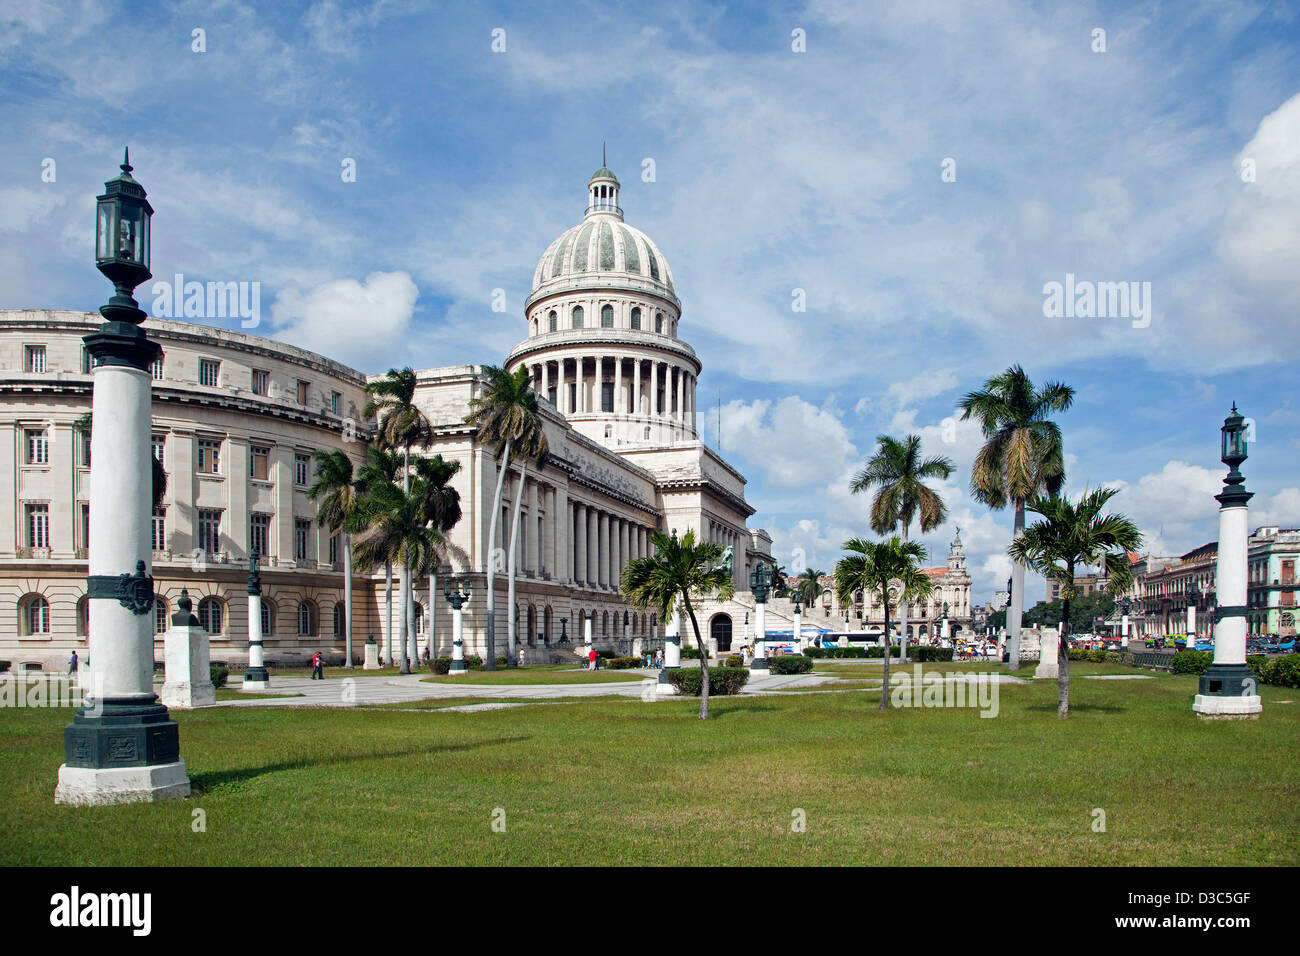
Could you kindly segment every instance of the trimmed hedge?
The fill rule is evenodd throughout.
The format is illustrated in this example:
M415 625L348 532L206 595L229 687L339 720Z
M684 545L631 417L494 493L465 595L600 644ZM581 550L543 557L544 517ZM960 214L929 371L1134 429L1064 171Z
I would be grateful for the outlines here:
M609 669L630 669L644 667L644 658L636 657L609 657L604 660L603 666Z
M229 674L228 668L220 664L210 664L210 678L211 682L215 688L220 688L226 685Z
M740 667L744 666L744 661L742 656L737 654L731 654L724 660L724 666L731 667Z
M1300 688L1300 655L1293 654L1279 658L1271 659L1263 655L1251 655L1247 657L1247 663L1261 683L1290 688Z
M813 660L807 656L785 654L769 657L769 673L786 675L793 674L803 674L811 672L813 668Z
M806 657L818 659L827 658L831 659L862 658L868 657L867 648L855 646L843 647L809 647L802 652ZM880 654L875 656L884 656Z
M1206 651L1184 650L1174 654L1170 661L1170 666L1173 673L1200 675L1213 663L1213 653Z
M699 660L700 656L700 652L698 647L682 645L680 651L680 655L681 659Z
M442 656L434 658L428 662L430 670L435 675L447 675L450 671L451 658L446 656Z
M748 681L749 673L747 668L715 667L709 669L710 681L710 696L724 696L738 694ZM700 696L702 687L702 670L695 668L676 668L668 671L668 679L684 696Z
M955 649L933 646L921 645L909 646L909 654L916 662L952 662Z

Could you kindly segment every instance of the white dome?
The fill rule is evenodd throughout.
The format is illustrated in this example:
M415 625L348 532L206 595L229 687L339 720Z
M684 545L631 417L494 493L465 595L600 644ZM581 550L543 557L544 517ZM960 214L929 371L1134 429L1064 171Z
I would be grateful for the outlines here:
M614 190L613 201L592 198L583 221L567 230L551 243L539 260L533 279L530 303L545 295L581 288L624 288L658 295L677 305L670 266L656 245L641 231L625 223ZM588 192L603 184L611 184L615 191L618 184L612 173L602 168L592 177Z

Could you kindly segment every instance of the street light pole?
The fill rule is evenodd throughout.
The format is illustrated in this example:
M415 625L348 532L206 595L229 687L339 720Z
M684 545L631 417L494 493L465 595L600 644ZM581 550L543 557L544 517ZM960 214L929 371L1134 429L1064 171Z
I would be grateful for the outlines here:
M463 580L452 581L449 568L444 577L444 597L452 610L453 621L452 644L452 660L449 666L449 675L462 676L468 674L468 666L464 654L462 624L462 607L470 600L471 592Z
M751 675L766 676L770 674L770 664L767 656L765 622L765 608L771 585L768 569L765 563L760 562L751 573L750 583L755 602L755 626L754 655L750 669Z
M65 760L59 771L55 803L79 805L144 802L188 797L192 789L180 754L178 728L152 690L154 581L151 572L150 516L152 512L151 366L162 350L140 328L146 316L133 297L135 288L149 279L151 208L144 189L130 174L129 154L124 156L120 175L105 184L105 192L97 198L96 266L114 284L114 296L99 310L105 321L99 330L82 339L93 359L90 512L87 589L89 621L90 697L64 731Z
M1194 697L1193 710L1197 715L1208 718L1255 719L1263 710L1254 675L1245 659L1247 619L1248 555L1248 501L1254 495L1246 491L1239 467L1247 458L1245 419L1238 413L1235 403L1221 430L1222 460L1230 469L1221 492L1216 498L1220 503L1218 552L1216 566L1215 646L1213 664L1200 676L1199 693Z

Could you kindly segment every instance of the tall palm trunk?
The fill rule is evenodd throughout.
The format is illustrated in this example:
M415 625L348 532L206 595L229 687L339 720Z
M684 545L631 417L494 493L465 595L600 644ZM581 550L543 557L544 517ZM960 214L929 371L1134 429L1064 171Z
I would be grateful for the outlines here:
M507 667L516 667L518 650L518 623L516 611L516 581L518 548L517 543L520 522L521 504L526 484L526 469L527 461L521 458L519 483L513 500L510 541L510 550L507 564L508 590L507 608L508 642Z
M504 480L509 464L511 442L508 438L503 449L502 464L496 487L492 514L489 529L486 575L486 649L484 663L485 670L492 671L496 670L495 639L495 588L496 540L499 523Z
M410 653L413 637L411 632L412 620L412 587L409 557L404 548L401 569L401 643L402 651L399 674L410 674L412 657ZM403 494L409 497L410 468L409 463L409 444L405 449L405 455L403 471Z
M1007 669L1014 671L1020 668L1020 635L1024 598L1024 587L1025 569L1023 565L1013 560L1012 571L1012 586L1006 618L1008 658ZM1025 502L1017 499L1015 506L1013 532L1013 539L1018 538L1025 528Z
M1062 615L1058 647L1058 718L1063 719L1068 718L1069 706L1069 665L1068 642L1070 599L1066 596L1063 600ZM1074 565L1072 561L1068 566L1070 582L1074 577Z
M426 647L430 660L437 656L436 635L436 616L437 600L436 573L437 561L436 558L431 566L429 577L429 588L428 637Z
M345 571L344 593L345 603L345 627L346 661L345 665L348 669L353 667L353 619L352 560L350 534L344 532L343 539Z
M392 562L388 560L385 564L386 583L385 600L386 616L385 639L386 643L385 660L387 666L392 666L393 658L393 618L392 607L393 585Z
M878 709L889 709L889 692L890 666L892 651L887 638L884 657L884 666L882 692L882 699ZM890 621L888 596L884 602L885 634L888 639ZM886 583L886 596L889 587Z
M698 720L708 720L709 710L710 675L708 664L708 654L702 642L698 623L694 609L689 600L688 594L683 590L683 601L689 618L691 622L697 646L700 650L701 684L701 700ZM680 630L679 628L678 639L680 643Z
M900 664L906 664L908 660L907 655L907 632L909 617L909 603L905 595L900 602ZM901 542L906 544L908 540L908 527L905 522L902 527Z

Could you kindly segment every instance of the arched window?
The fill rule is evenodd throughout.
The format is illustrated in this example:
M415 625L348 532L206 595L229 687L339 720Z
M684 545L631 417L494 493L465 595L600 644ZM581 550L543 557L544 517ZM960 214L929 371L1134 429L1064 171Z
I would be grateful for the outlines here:
M549 327L548 331L553 332L557 330L558 318L556 311L552 310L549 314L548 319Z
M346 617L344 604L341 602L335 602L333 609L333 632L335 636L344 636L346 629L345 625Z
M25 636L49 634L50 630L48 601L40 594L32 594L27 596L20 602L19 625L20 633Z
M200 624L209 635L219 635L222 631L223 608L219 599L212 597L205 597L199 602L197 614Z
M641 311L639 307L634 307L631 311L630 324L632 329L637 330L641 329Z
M315 608L310 601L301 601L298 606L298 636L303 637L315 636L317 622Z
M655 333L663 333L663 320L662 313L656 312L655 321Z
M275 608L274 603L264 598L261 601L260 611L262 634L265 636L274 634Z
M88 636L88 616L89 598L83 595L78 601L76 607L76 636L80 638L84 638ZM156 598L156 605L161 602L161 598Z
M614 325L614 311L612 305L606 304L601 307L601 328L612 328Z
M423 606L419 601L413 602L414 610L414 629L417 634L422 634L424 629L423 624L424 617ZM336 630L336 634L341 632Z
M154 608L154 631L155 635L165 634L169 627L169 607L165 599L156 596Z
M582 328L584 325L584 309L580 306L575 306L572 312L572 328Z

